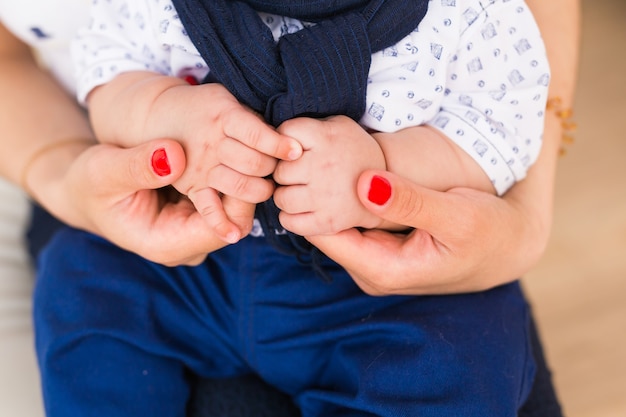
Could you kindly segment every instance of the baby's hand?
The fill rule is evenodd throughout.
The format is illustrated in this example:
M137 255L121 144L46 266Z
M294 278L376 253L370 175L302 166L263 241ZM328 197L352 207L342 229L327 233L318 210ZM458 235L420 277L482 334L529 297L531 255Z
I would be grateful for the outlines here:
M367 169L385 169L384 154L376 141L354 121L344 116L335 116L324 120L301 118L288 121L279 127L278 132L298 140L304 149L302 157L295 161L279 161L274 174L274 179L280 186L274 193L275 202L281 210L280 217L281 224L289 231L304 236L323 234L333 234L352 227L376 228L382 221L362 206L357 195L357 181L360 174Z
M198 211L206 220L218 236L231 244L243 237L240 231L228 217L222 206L222 194L253 204L267 200L274 192L274 183L266 177L274 171L278 159L297 159L303 151L298 142L276 132L274 128L266 124L260 116L241 104L220 84L207 84L196 86L182 86L166 91L163 95L170 94L168 104L178 110L180 133L175 134L184 147L188 161L187 168L179 180L173 184L176 189L189 197Z
M181 79L149 71L128 71L117 76L112 81L93 90L88 97L92 124L97 137L103 142L129 148L153 139L174 139L183 146L187 160L187 168L173 186L181 193L189 197L198 211L212 227L216 235L228 242L236 241L245 233L229 220L222 206L221 195L227 195L244 203L255 204L270 197L274 188L273 182L264 178L273 172L278 159L295 159L301 155L302 149L297 141L279 134L252 111L239 103L221 84L192 85ZM170 169L165 158L156 154L154 162L165 173Z

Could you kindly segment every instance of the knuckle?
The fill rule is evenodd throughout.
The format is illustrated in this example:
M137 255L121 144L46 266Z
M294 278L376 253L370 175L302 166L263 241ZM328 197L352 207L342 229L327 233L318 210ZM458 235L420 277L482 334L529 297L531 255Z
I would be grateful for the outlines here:
M205 218L209 218L214 217L220 214L220 209L214 205L210 204L208 204L200 207L196 207L197 210L201 216Z
M280 162L276 163L271 173L274 180L275 181L279 184L283 183L286 179L284 174L284 170L286 162L280 161Z
M235 111L228 112L225 116L225 126L229 126L227 128L228 132L240 132L235 137L235 138L249 147L254 149L258 149L261 146L263 137L262 124L260 124L257 116L250 112L242 108Z
M267 176L273 172L276 165L275 161L274 161L265 155L259 153L255 153L248 159L247 164L248 168L252 174L261 177Z
M238 226L242 234L242 236L246 236L252 231L253 225L253 221L251 220L252 221L238 222L237 221L237 226Z
M248 177L242 175L238 175L234 180L232 186L232 191L234 196L242 197L248 195L253 196L255 195L254 191L258 191L254 189L256 188L250 186L250 181Z
M255 187L255 188L259 194L257 200L258 198L258 202L261 202L267 200L271 197L274 192L275 188L271 181L261 179L261 184L259 187Z
M254 153L254 154L250 156L246 162L246 164L248 168L253 175L262 175L261 172L264 165L263 162L263 158L258 153Z
M273 196L274 202L277 207L282 211L288 211L288 208L284 198L284 188L280 187L279 187L274 191Z
M380 290L377 286L369 285L362 285L361 288L367 295L375 297L379 297L385 295L385 292Z
M425 209L424 204L424 200L422 195L414 192L408 192L400 195L397 201L397 221L402 224L409 225L417 218L422 215Z
M189 266L197 266L201 264L205 260L207 256L204 254L195 256L189 258L180 264L183 264Z
M284 135L289 136L290 136L290 133L294 133L297 132L298 126L301 122L302 119L298 118L294 118L283 122L278 128L278 132Z

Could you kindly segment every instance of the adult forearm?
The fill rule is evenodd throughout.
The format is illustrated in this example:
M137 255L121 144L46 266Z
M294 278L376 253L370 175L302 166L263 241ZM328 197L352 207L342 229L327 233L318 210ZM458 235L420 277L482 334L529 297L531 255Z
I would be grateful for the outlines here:
M535 0L527 0L539 25L545 43L552 72L549 94L550 99L559 98L564 109L572 108L575 92L579 52L580 28L580 0L557 0L550 2ZM527 230L535 235L534 239L527 239L528 242L540 242L527 250L536 252L537 259L543 252L548 240L552 219L552 211L555 180L559 151L562 145L563 128L562 121L553 110L546 112L546 119L542 150L537 161L529 171L526 179L511 189L504 198L522 208L521 212L526 213L530 222L537 227Z
M92 134L87 119L81 109L75 104L75 100L66 93L48 73L39 68L28 47L0 25L0 124L2 131L0 138L0 146L7 151L0 153L0 175L23 186L25 168L36 154L53 143L82 138L90 141ZM75 155L80 151L69 146L57 152ZM58 159L57 164L60 169L65 167L63 155L57 155ZM30 188L43 187L46 184L30 184ZM54 172L47 174L47 180L54 180Z
M578 65L580 41L580 21L581 17L580 0L555 0L548 2L537 0L526 0L530 7L540 28L546 47L552 71L550 87L550 97L561 97L564 106L571 107L573 103L578 72Z

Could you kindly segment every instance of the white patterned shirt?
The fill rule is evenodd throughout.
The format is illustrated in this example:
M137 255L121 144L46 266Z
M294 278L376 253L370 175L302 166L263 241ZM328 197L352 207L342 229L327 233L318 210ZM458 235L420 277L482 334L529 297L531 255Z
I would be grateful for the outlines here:
M549 67L542 39L529 9L522 0L431 0L426 16L416 29L395 45L373 54L368 80L366 110L360 122L363 126L377 131L392 132L409 127L426 124L439 130L472 156L490 178L498 194L502 194L516 182L522 179L540 152L549 74ZM148 70L175 76L194 75L201 80L210 70L187 35L170 0L93 0L90 26L81 33L73 48L78 71L78 98L83 101L92 89L111 80L123 71ZM268 14L260 14L277 40L283 33L292 33L302 28L302 23L297 20Z
M73 93L75 89L74 68L70 54L70 43L75 36L78 29L88 24L91 0L0 0L0 22L5 26L35 51L41 64L46 67L65 88L69 92Z

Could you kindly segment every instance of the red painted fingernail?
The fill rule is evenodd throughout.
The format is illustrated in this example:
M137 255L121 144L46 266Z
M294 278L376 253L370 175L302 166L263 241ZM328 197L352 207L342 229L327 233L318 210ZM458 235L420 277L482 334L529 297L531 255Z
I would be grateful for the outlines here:
M383 205L388 201L391 196L391 185L388 180L380 176L373 176L370 184L370 188L368 194L368 199L375 204L379 205Z
M188 84L193 85L198 85L199 83L197 79L192 75L186 75L188 76L184 76L183 78Z
M151 161L152 167L155 173L161 177L169 175L171 172L171 170L168 158L165 149L159 148L153 153Z

